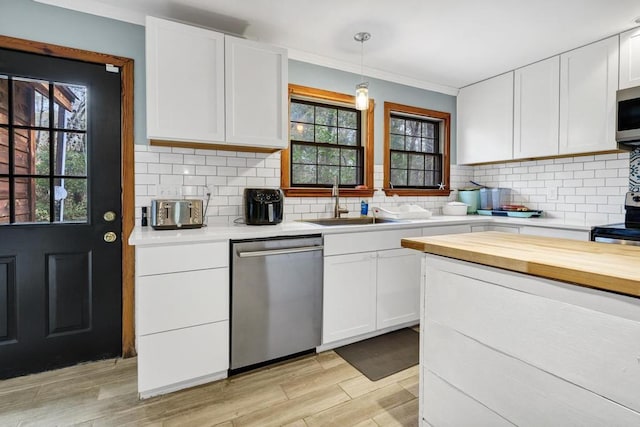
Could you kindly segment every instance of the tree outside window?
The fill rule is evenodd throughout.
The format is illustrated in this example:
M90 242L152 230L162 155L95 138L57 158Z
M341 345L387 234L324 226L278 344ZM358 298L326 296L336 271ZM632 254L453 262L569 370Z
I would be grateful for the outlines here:
M361 112L355 109L355 101L353 96L290 84L290 110L289 149L283 151L281 156L282 170L282 187L286 195L295 196L330 196L332 187L335 181L341 186L341 196L368 197L373 194L373 103L371 100L369 111Z
M384 187L387 195L395 194L409 196L432 195L449 195L449 147L450 117L449 113L385 102Z

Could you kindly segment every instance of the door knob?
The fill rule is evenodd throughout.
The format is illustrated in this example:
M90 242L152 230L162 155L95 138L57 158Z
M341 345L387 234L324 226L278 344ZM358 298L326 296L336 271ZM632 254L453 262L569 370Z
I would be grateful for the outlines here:
M110 232L106 232L103 237L104 241L108 243L112 243L116 241L117 240L117 236L115 232L109 231Z

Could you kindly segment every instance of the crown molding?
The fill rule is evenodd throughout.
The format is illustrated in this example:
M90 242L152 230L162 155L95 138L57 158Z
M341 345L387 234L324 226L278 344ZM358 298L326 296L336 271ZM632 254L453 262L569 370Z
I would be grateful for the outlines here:
M123 8L107 5L98 1L92 0L34 0L35 2L68 9L89 14L112 19L138 25L145 26L145 13Z
M37 2L63 8L144 26L145 22L145 13L108 5L94 0L33 0ZM413 87L454 96L457 96L459 89L452 87L418 79L391 72L365 67L364 74L369 77ZM288 57L294 60L357 74L361 73L360 67L351 63L287 47L288 46L280 46L288 50Z

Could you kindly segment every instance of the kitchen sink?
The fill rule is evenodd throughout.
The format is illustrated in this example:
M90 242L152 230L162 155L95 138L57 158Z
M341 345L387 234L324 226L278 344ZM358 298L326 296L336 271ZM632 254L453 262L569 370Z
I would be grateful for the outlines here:
M356 225L362 225L383 223L402 222L402 221L381 218L365 217L355 217L353 218L328 218L316 219L300 220L298 221L305 222L325 226L333 226Z

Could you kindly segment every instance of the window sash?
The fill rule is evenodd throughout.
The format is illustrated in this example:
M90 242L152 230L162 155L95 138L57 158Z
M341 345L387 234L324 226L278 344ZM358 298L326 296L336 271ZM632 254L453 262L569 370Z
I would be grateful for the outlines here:
M289 166L291 187L329 188L334 184L333 176L337 176L340 187L353 187L364 184L364 148L362 142L362 117L360 112L354 108L332 104L292 98L290 102L290 108L296 105L304 105L313 107L313 117L300 117L293 121L291 112L289 118L291 131L290 136L290 144L291 158ZM317 114L318 109L335 110L335 120L329 123L318 119ZM295 161L297 149L306 151L312 155L315 150L315 161ZM355 117L355 124L351 126L340 122L341 113L353 113ZM322 161L321 154L324 148L325 154L335 150L338 154L338 160L333 162ZM340 134L342 129L345 133L355 130L354 144L341 141ZM324 138L318 138L319 130L330 129L326 132L334 131L332 142L321 141ZM343 153L355 152L355 162L344 162ZM305 138L296 140L296 131ZM301 175L306 168L307 177Z

